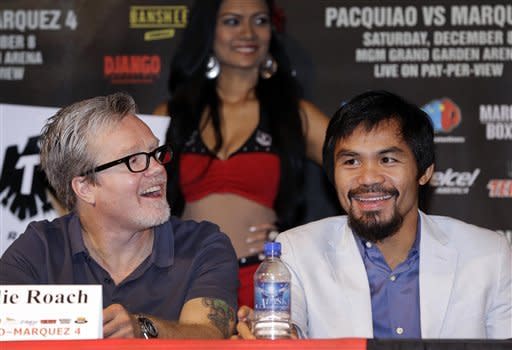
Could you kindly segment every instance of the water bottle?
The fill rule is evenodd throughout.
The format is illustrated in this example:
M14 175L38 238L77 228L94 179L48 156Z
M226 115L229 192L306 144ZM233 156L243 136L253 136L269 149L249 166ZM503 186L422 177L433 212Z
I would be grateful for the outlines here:
M291 298L290 287L291 275L287 267L280 259L281 251L281 244L278 242L265 242L264 249L265 258L256 271L254 275L255 318L253 324L253 332L257 339L285 339L290 338L291 332L290 314L291 304Z

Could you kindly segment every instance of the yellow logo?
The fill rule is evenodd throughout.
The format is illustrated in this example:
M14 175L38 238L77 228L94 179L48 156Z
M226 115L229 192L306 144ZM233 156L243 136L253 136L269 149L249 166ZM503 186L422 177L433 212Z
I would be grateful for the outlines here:
M131 6L129 14L130 28L135 29L154 29L144 33L144 40L148 41L166 39L174 37L176 28L185 28L187 24L188 8L182 5L180 6Z

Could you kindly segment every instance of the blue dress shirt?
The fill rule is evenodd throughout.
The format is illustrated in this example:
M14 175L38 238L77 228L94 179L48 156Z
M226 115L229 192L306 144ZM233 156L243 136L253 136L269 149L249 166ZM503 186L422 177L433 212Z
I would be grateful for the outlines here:
M421 338L419 292L419 259L420 223L418 218L418 227L415 241L405 261L401 263L392 271L385 260L377 245L362 239L355 234L356 241L366 269L370 288L374 338L392 338L396 339L415 338Z

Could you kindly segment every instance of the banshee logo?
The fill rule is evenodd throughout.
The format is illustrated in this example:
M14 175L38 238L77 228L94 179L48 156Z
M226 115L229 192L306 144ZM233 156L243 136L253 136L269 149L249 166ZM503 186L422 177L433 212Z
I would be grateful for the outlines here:
M36 216L39 210L46 212L52 210L52 206L47 197L45 177L39 166L39 148L37 144L39 136L29 139L23 151L19 154L17 145L7 147L0 179L0 203L21 220Z
M130 28L139 29L151 29L144 34L144 40L147 41L157 40L173 38L175 34L175 29L181 28L185 28L187 24L188 8L182 4L178 6L130 6L129 17L129 22Z

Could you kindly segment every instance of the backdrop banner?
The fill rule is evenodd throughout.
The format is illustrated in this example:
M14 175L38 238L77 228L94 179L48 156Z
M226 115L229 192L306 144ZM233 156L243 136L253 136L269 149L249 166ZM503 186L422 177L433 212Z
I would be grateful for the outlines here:
M352 96L370 89L390 90L421 106L430 115L436 130L436 169L421 207L429 213L451 216L504 233L512 240L512 22L512 5L510 1L474 0L382 0L378 2L358 0L276 0L276 18L272 21L288 50L297 77L302 84L305 96L329 115ZM169 97L167 87L170 61L187 21L192 1L160 0L71 0L58 2L50 0L3 0L0 4L0 102L57 108L88 97L124 91L134 96L143 114L151 114L155 107ZM33 175L37 149L36 141L41 122L35 114L14 114L4 111L2 115L0 199L3 241L7 244L19 233L19 229L3 229L10 215L24 222L46 217L54 208L42 192L35 192L36 181L20 183ZM306 221L337 214L340 210L333 191L318 166L308 163L306 194L308 202ZM16 165L19 188L12 187L13 179L7 178L14 166L8 152L24 155L24 162ZM24 196L22 190L35 194L32 206L22 207L13 195ZM43 112L39 118L51 115Z

